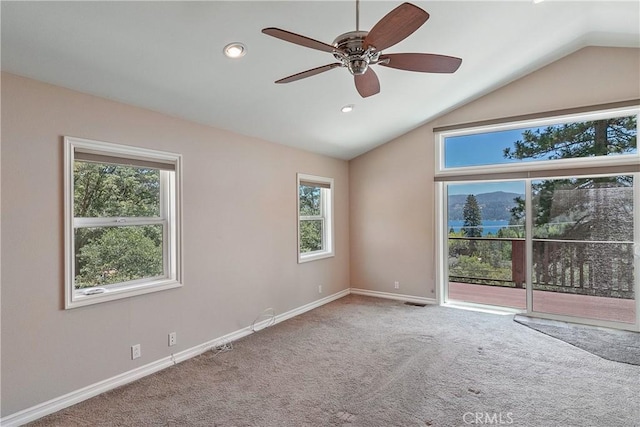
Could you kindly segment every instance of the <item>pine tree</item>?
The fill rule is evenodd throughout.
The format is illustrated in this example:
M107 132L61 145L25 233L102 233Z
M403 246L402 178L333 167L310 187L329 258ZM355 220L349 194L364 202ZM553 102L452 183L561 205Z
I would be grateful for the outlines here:
M475 195L472 194L467 196L465 204L463 208L463 215L464 221L463 228L465 236L470 237L481 237L483 231L481 210L476 199Z

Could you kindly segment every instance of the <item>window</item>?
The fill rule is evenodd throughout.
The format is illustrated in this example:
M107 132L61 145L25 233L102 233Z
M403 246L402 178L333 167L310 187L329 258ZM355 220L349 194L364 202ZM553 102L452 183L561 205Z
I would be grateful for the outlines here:
M298 174L298 262L300 263L334 256L333 243L333 179L303 174Z
M578 159L586 167L635 162L639 159L637 140L637 127L638 107L626 107L579 114L570 114L549 118L517 121L506 123L440 131L437 172L456 174L466 170L483 171L491 171L524 170L528 168L543 169L556 169L575 164Z
M637 140L639 108L630 103L625 106L526 120L435 129L437 146L438 233L438 282L445 302L499 305L525 310L530 315L640 331L640 312L637 297L640 286L640 264L637 249L640 244L640 153Z
M72 308L181 286L180 203L179 185L181 156L177 154L69 137L65 137L65 308Z

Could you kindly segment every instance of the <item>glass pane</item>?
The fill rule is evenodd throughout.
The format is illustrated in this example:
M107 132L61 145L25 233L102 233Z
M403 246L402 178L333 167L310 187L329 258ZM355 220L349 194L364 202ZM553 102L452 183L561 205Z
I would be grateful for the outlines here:
M305 253L323 250L323 220L300 220L300 252Z
M523 181L452 184L447 185L448 199L448 266L449 274L448 299L454 300L520 308L526 308L524 253L525 244L524 198L525 186Z
M535 127L458 136L447 137L444 142L444 152L445 168L488 165L568 158L593 157L637 153L637 115L624 117L553 125L542 127Z
M533 311L607 320L635 323L634 270L633 240L634 236L634 200L632 175L609 177L541 180L532 182L534 217L533 265Z
M108 227L85 228L75 229L75 288L82 288L107 285L145 278L163 276L163 225L146 225L142 226Z
M300 210L300 216L321 216L321 199L322 189L319 187L300 185L299 188Z
M160 171L156 169L141 168L137 167L95 163L80 161L74 161L74 217L160 217Z

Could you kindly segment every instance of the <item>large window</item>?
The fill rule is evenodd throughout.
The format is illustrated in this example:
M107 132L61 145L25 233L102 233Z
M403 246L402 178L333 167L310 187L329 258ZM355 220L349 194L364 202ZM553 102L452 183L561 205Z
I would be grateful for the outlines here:
M640 304L637 297L640 286L640 207L640 153L638 149L638 106L630 105L526 120L512 119L502 123L461 125L457 127L436 129L437 149L436 181L439 194L439 281L444 302L497 305L525 310L535 316L636 330L640 330Z
M298 174L298 262L304 262L334 256L333 243L333 226L332 222L333 212L332 206L333 192L333 179L303 174Z
M637 108L621 108L588 113L576 114L533 120L525 120L441 132L438 147L438 171L457 173L466 170L523 170L528 168L543 169L556 169L568 165L574 165L576 159L580 159L585 167L612 163L638 160L637 129ZM529 166L523 163L536 163Z
M179 188L180 156L176 154L68 137L65 141L66 308L70 308L181 286L180 263L180 206Z

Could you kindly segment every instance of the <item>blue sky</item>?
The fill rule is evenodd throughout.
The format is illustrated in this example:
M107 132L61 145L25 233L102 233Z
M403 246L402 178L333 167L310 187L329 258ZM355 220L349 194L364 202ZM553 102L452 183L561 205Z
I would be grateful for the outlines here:
M492 164L512 163L516 161L503 158L503 148L513 147L513 143L521 138L523 129L511 130L452 137L448 137L445 142L446 148L446 154L445 163L446 167L487 165ZM448 195L467 194L479 194L500 191L524 194L525 188L524 181L510 181L506 182L477 183L469 184L449 184L448 189Z
M511 130L469 135L451 137L447 137L445 141L445 167L470 166L474 166L518 162L518 160L513 160L505 159L503 153L504 148L513 147L513 143L521 138L522 133L524 129Z

